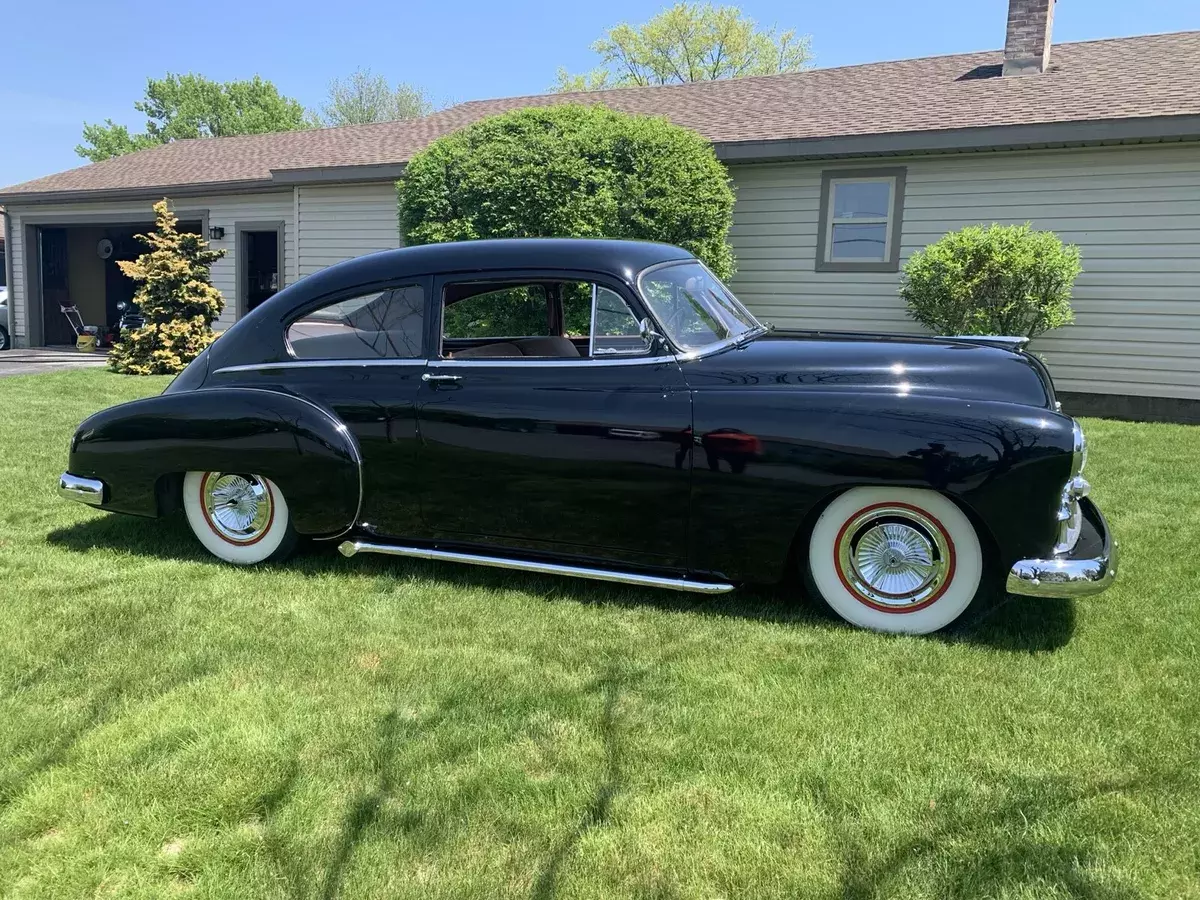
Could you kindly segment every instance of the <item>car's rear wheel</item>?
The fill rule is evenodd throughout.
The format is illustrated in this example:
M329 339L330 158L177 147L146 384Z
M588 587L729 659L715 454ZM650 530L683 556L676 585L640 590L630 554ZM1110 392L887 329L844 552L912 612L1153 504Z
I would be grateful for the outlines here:
M288 506L278 486L265 477L250 473L194 472L185 474L183 485L183 503L189 524L201 544L215 556L230 563L248 565L285 558L294 548L297 538L291 524Z
M0 351L5 351L10 349L11 343L10 337L6 327L0 325Z
M864 487L851 489L835 498L819 516L809 540L808 565L812 586L834 613L852 624L878 631L923 634L946 627L965 611L979 589L984 567L982 548L973 524L952 500L934 491L906 488Z

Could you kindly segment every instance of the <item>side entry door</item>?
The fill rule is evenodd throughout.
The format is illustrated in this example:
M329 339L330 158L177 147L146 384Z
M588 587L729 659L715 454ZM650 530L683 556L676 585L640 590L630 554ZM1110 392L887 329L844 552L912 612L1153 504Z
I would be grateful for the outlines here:
M431 323L431 357L417 395L422 514L428 529L440 539L629 564L681 569L686 565L692 402L679 366L671 354L648 346L639 333L640 307L624 288L582 273L498 274L439 279L434 288L441 299L439 321Z

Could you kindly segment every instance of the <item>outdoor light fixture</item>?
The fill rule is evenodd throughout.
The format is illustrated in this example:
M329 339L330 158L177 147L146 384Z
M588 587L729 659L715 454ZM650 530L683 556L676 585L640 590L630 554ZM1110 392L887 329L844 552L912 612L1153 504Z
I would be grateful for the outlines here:
M225 229L219 226L211 226L209 230L209 236L211 240L216 241L220 240L224 237Z

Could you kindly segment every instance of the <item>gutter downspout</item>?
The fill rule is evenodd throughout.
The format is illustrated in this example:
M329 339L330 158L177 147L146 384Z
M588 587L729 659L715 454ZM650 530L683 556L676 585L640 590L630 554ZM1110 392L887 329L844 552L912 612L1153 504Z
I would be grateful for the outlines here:
M10 337L11 344L15 349L17 338L15 324L17 299L13 273L13 261L12 222L11 215L6 209L3 214L4 220L5 262L5 278L8 291L7 316L6 328Z

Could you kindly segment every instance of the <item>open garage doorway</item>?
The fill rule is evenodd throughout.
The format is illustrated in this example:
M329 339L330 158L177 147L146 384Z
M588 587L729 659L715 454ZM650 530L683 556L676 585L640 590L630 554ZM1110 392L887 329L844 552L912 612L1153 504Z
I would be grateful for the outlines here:
M142 222L127 222L108 224L43 225L36 228L40 304L41 346L75 345L76 336L61 307L71 304L76 307L84 324L96 326L101 335L114 331L120 317L119 304L132 301L137 285L120 270L119 261L132 261L148 249L136 236L154 230L153 219ZM179 221L179 231L201 234L203 222L195 219Z

